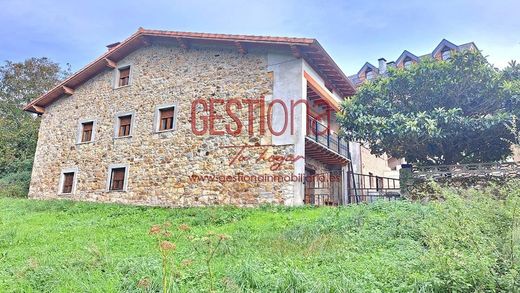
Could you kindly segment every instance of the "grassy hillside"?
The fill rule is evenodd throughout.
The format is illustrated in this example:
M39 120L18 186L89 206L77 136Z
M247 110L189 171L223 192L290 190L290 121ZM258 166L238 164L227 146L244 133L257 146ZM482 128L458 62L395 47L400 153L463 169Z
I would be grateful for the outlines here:
M441 203L384 202L339 208L298 208L264 207L253 209L242 209L229 207L215 208L167 209L62 201L38 201L22 199L0 198L0 292L153 292L162 290L162 268L161 255L155 235L150 235L151 225L164 223L173 236L165 235L177 248L169 251L174 262L172 291L191 292L208 291L213 283L216 291L239 292L363 292L372 291L423 292L455 290L461 292L488 291L516 291L519 285L518 215L520 208L518 188L503 189L504 200L494 200L487 194L474 193L465 200L447 195L448 199ZM209 266L214 277L210 278L205 261L208 255L205 251L208 239L216 239L214 243L223 238ZM151 233L158 232L156 226Z

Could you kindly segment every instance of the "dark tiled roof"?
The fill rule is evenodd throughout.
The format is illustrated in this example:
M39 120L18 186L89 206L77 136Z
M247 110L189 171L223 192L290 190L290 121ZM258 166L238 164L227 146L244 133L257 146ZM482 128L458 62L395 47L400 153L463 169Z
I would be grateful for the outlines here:
M436 52L436 51L440 50L446 46L454 49L458 51L473 50L478 50L474 42L466 43L458 46L452 43L445 39L443 39L436 47L431 53L426 54L418 56L418 57L406 50L400 55L396 61L387 62L387 66L395 66L402 61L401 59L407 57L405 56L409 56L414 60L419 61L426 58L433 58ZM357 86L363 82L363 81L359 79L359 74L366 68L367 64L374 66L367 62L366 62L357 74L348 76L356 86ZM375 72L379 74L379 69Z

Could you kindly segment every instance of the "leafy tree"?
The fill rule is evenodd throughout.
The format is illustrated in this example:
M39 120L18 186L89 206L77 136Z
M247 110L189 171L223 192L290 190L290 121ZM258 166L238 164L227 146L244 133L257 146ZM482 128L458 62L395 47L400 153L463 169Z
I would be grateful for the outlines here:
M510 81L514 81L514 80L518 81L520 78L520 63L517 63L516 60L511 60L508 64L508 65L502 72L504 79Z
M351 99L344 102L339 119L343 129L343 134L347 139L367 143L374 154L380 155L386 153L394 157L406 158L408 162L420 164L447 164L496 161L502 159L511 153L511 132L503 125L520 111L520 91L516 63L511 63L509 67L502 72L496 71L479 52L466 51L453 56L449 61L424 60L405 70L401 69L389 68L388 75L362 85L357 94Z
M0 194L9 195L23 195L27 193L34 154L36 146L39 123L39 118L23 111L23 107L26 103L42 94L51 88L68 74L69 70L64 70L56 63L46 58L30 58L20 63L7 61L0 67Z

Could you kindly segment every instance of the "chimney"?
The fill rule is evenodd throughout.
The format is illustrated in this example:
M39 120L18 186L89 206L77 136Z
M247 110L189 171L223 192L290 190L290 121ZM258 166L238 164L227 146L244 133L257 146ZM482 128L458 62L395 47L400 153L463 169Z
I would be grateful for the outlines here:
M386 59L384 58L380 58L378 59L379 65L379 74L383 74L386 73L387 69Z

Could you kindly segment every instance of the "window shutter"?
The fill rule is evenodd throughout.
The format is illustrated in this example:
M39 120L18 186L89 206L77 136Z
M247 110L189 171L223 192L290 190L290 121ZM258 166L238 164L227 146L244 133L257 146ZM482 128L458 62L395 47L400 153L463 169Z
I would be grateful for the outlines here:
M86 131L92 131L93 127L93 123L91 122L89 123L84 123L83 126L83 130Z
M72 191L73 184L74 178L74 173L65 173L64 175L64 179L62 193L71 193Z
M124 116L120 117L120 124L123 125L130 125L131 121L131 117L132 118L129 114L128 116Z
M112 175L111 190L122 190L124 189L125 169L126 168L114 168L116 169L112 169Z

